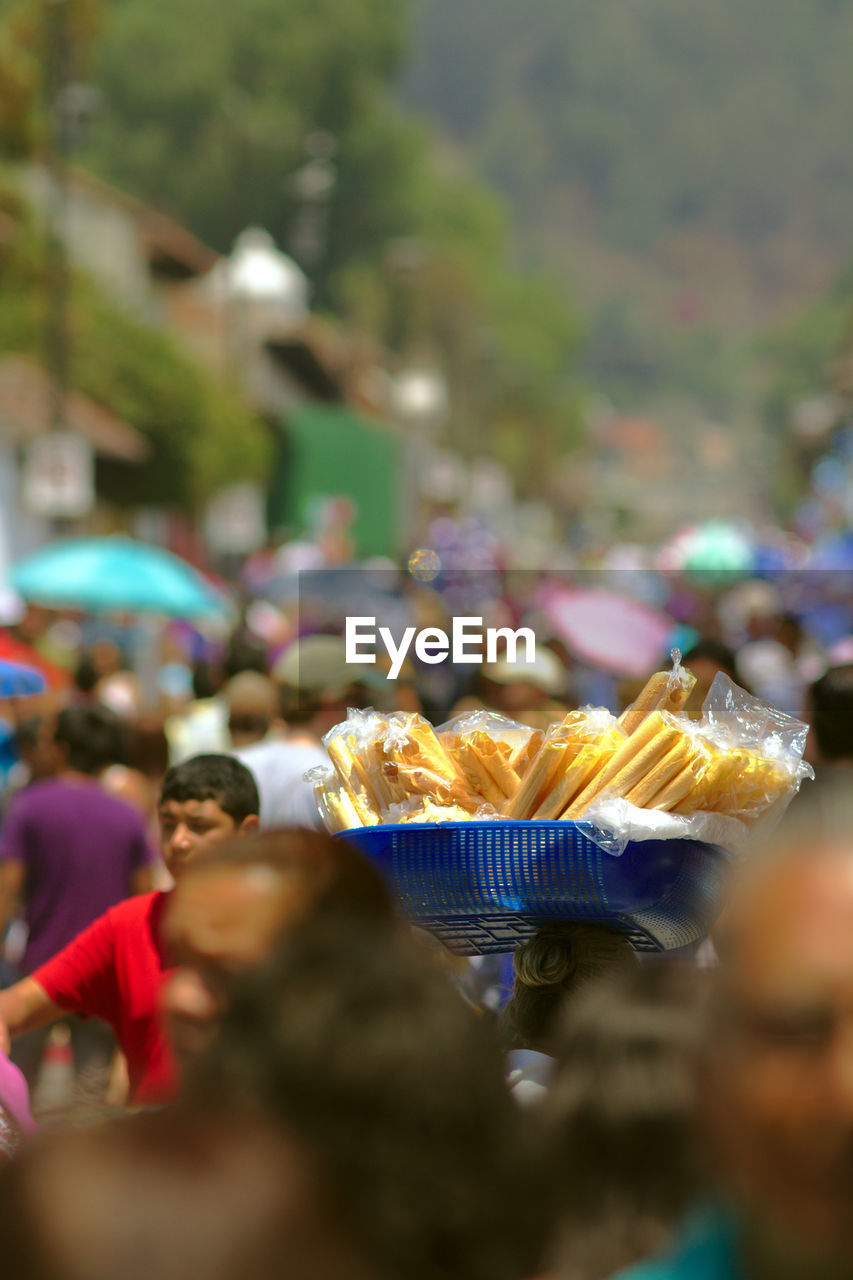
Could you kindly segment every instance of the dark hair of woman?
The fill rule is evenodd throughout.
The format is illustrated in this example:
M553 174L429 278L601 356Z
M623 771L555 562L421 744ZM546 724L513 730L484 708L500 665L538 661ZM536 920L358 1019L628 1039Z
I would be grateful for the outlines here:
M620 968L636 965L636 955L627 937L614 931L580 922L557 921L539 928L533 936L516 950L513 960L514 980L511 997L501 1016L502 1033L507 1049L531 1049L546 1053L552 1053L555 1027L566 1001L580 992L593 980Z

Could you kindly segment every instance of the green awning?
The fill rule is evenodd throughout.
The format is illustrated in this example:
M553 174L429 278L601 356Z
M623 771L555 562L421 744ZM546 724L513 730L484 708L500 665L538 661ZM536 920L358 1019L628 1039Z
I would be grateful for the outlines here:
M270 496L271 525L305 528L311 507L326 498L344 496L352 501L357 511L354 527L357 553L361 556L390 555L397 551L401 478L400 441L384 426L371 423L343 405L307 402L289 413L281 423L283 444Z

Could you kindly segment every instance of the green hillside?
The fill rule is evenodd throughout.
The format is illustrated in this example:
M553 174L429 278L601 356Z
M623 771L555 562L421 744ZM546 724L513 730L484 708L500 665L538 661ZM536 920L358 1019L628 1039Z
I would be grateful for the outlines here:
M593 312L589 368L642 391L670 371L679 382L702 393L697 376L729 382L738 359L732 341L784 317L828 286L853 254L853 77L853 5L836 0L622 0L596 5L587 0L419 0L411 60L399 90L404 102L436 120L508 200L519 221L519 244L527 255L561 265Z

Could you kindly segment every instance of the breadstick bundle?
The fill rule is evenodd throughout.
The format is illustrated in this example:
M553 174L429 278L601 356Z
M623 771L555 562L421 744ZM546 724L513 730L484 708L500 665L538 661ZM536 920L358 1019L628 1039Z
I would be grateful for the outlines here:
M364 826L377 825L380 821L378 814L367 806L357 805L352 799L340 777L334 769L320 767L307 771L306 780L313 781L315 799L318 810L326 828L331 834Z
M472 711L459 716L438 730L438 737L473 796L478 796L487 803L499 808L516 792L538 744L545 736L500 714L484 711Z
M653 711L668 712L674 714L680 712L685 705L696 682L695 674L681 666L681 652L674 648L671 653L673 665L671 670L657 672L652 675L637 698L619 717L619 724L626 736L630 736Z
M358 711L349 709L346 721L336 726L325 735L323 743L340 781L342 789L355 809L361 825L374 825L382 820L382 815L392 804L404 801L408 793L388 768L382 745L387 728L387 719L372 711Z
M420 715L398 712L384 717L371 710L348 712L347 720L330 731L323 741L334 769L311 774L321 815L331 831L388 823L496 820L580 821L612 797L642 809L688 817L699 812L735 817L750 827L771 807L784 804L810 769L801 762L808 726L750 696L721 674L713 683L698 724L679 714L695 682L674 653L673 671L655 673L632 705L618 720L603 708L588 707L572 711L543 735L496 713L480 711L462 715L437 730Z
M707 743L713 762L701 779L697 794L685 798L679 812L707 811L728 814L751 826L770 808L794 794L802 780L813 775L811 768L802 759L808 732L807 724L765 703L742 689L721 672L717 674L706 698L699 728Z
M567 808L592 777L604 768L625 739L613 716L603 708L584 708L570 713L549 729L535 757L526 772L519 788L504 804L502 812L506 818L551 820L562 817Z
M483 800L469 785L463 773L429 722L417 713L394 713L388 719L382 746L388 776L409 795L415 794L428 797L442 804L457 804L471 812L479 808Z

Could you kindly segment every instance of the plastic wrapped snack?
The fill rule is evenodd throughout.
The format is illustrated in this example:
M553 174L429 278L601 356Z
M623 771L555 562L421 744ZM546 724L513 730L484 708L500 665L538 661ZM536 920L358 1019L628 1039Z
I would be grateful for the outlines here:
M498 817L494 809L489 806L484 806L473 814L466 809L454 804L440 804L425 796L418 796L398 806L393 806L388 816L388 822L401 824L418 823L436 823L478 820L493 820Z
M675 648L672 652L673 668L669 671L660 671L653 674L637 698L620 716L619 724L627 738L634 733L648 715L655 711L668 712L674 714L680 712L685 705L696 682L696 677L681 665L681 652Z
M703 718L697 728L706 748L707 760L698 773L696 784L673 808L676 813L710 812L726 814L751 825L778 802L793 795L803 778L812 776L812 770L802 760L808 729L807 725L750 695L720 672L715 678L703 705Z
M656 672L634 704L618 721L605 708L589 707L570 712L543 736L499 714L480 710L462 715L437 730L420 715L398 712L384 717L372 710L352 712L323 739L335 772L316 779L318 806L330 831L387 823L495 820L581 821L608 828L615 848L622 830L642 828L650 839L656 820L672 839L674 831L702 840L699 830L722 830L726 843L747 835L762 818L780 812L810 769L801 761L808 726L752 697L721 674L716 678L703 707L703 718L698 724L673 711L687 699L693 678L683 671L675 651L673 672ZM716 828L692 822L697 817L718 823Z
M703 719L697 724L658 711L647 717L627 742L625 756L635 749L635 767L656 753L653 743L662 741L654 716L680 736L627 790L616 775L600 778L581 816L606 834L608 852L619 853L629 839L688 838L719 844L733 852L746 852L759 826L765 838L781 816L803 779L814 776L810 766L802 761L808 726L751 696L721 673L715 680L703 706Z
M618 796L627 796L638 789L655 791L684 767L690 756L691 746L688 733L675 717L665 711L653 710L640 723L613 754L604 768L598 770L566 811L565 816L571 819L581 818L595 798L606 790Z
M502 810L505 817L516 819L541 818L558 818L591 776L607 762L624 738L613 717L604 708L585 708L570 713L548 731L537 754L527 770L517 791L507 801Z
M507 799L517 791L520 783L520 769L526 769L530 739L535 735L533 730L496 713L485 711L474 711L460 715L437 731L439 738L472 794L497 807L502 806Z
M389 717L383 743L384 758L386 766L396 785L407 793L427 796L444 804L459 804L471 811L475 810L481 802L480 797L473 792L431 724L418 713L396 713Z
M305 779L313 782L315 799L319 813L327 830L332 833L378 824L379 816L365 804L354 802L336 771L322 766L308 771Z
M408 794L387 769L382 750L382 745L387 728L387 720L374 712L349 710L346 721L336 726L325 735L323 742L330 759L349 797L365 825L372 825L391 804L401 802Z

